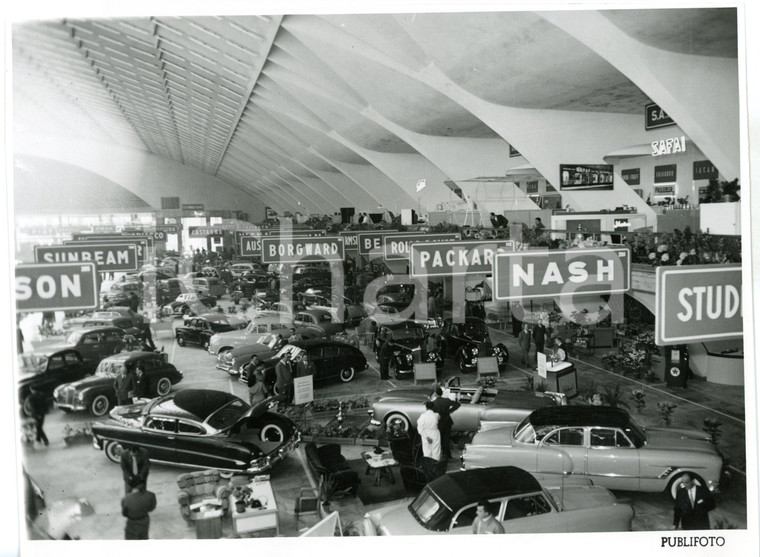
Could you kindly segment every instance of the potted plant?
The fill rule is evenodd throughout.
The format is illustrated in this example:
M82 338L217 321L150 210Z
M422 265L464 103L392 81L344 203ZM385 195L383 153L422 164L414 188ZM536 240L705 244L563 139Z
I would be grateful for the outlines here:
M248 485L242 484L244 485L236 485L233 487L232 494L235 501L236 511L239 513L243 513L248 505L252 494L252 489Z

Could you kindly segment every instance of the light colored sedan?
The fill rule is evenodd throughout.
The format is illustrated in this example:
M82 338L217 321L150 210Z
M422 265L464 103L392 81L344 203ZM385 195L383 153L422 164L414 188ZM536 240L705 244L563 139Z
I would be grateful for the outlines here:
M494 388L481 389L476 386L451 386L444 389L443 396L460 403L460 407L451 414L454 431L477 431L484 422L495 422L500 425L517 424L537 408L567 404L566 396L561 393L499 390ZM424 404L429 398L432 391L430 387L408 387L408 388L389 390L374 403L372 419L374 425L397 423L404 430L416 426L418 418L425 410Z
M620 503L609 490L584 482L541 482L527 471L511 466L503 466L447 474L428 483L416 498L375 510L365 515L362 531L364 535L472 534L477 505L480 500L488 500L494 508L494 515L501 523L506 533L546 533L630 531L634 512L630 505Z
M465 449L462 456L463 468L470 469L510 464L531 472L558 476L569 473L591 479L594 483L611 489L651 492L667 490L673 497L686 472L696 476L697 482L716 492L727 466L717 448L705 433L694 430L655 428L644 429L625 411L619 408L592 406L565 406L537 410L516 426L497 428L479 432Z
M259 312L244 329L215 334L210 339L208 350L210 354L215 355L233 349L256 343L260 338L268 333L280 333L286 338L290 336L289 330L292 325L292 323L284 318L278 313L270 312Z

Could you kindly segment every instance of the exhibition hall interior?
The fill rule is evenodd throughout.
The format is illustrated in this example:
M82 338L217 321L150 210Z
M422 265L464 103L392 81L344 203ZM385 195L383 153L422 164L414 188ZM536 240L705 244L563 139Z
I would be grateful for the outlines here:
M408 13L66 17L17 21L10 26L12 229L15 329L11 343L22 545L44 540L251 539L435 535L438 542L451 535L561 533L703 531L681 543L713 546L753 527L755 448L746 440L755 418L745 369L743 259L749 261L742 138L744 44L740 10L736 6L651 9L504 10Z

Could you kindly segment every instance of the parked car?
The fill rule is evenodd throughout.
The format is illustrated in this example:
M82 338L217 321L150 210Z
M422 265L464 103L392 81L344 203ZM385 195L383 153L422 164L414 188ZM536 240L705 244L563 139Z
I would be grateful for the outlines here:
M296 327L308 327L321 329L324 333L326 337L336 333L340 333L344 328L343 324L333 322L332 317L329 311L312 309L299 312L294 315L293 322Z
M124 417L104 423L97 423L92 426L94 446L103 451L109 460L119 463L125 446L136 445L146 448L152 461L195 467L220 470L226 478L235 473L257 474L266 473L296 449L300 442L300 433L293 422L285 416L269 411L270 406L278 399L269 399L253 407L232 394L219 391L199 389L187 389L155 399L144 407L134 419Z
M283 319L279 313L264 311L260 311L248 324L244 329L238 329L226 332L219 332L212 335L209 340L208 347L209 353L213 355L219 354L223 352L255 343L261 337L269 333L280 333L286 338L290 336L289 330L292 326L292 323Z
M143 294L143 284L136 280L128 282L114 282L106 292L101 295L101 302L110 306L129 306L133 294L137 296L141 301Z
M490 356L496 357L499 372L505 372L509 358L509 354L505 345L501 343L494 346L491 341L487 324L482 319L467 316L464 323L456 323L450 318L445 319L440 333L440 345L443 358L450 357L454 359L462 373L468 373L476 371L479 357Z
M246 322L235 317L217 313L207 313L199 316L190 318L184 326L175 328L175 337L179 346L184 346L187 344L197 344L206 350L209 346L211 337L215 334L238 330L245 326Z
M449 473L428 483L416 498L377 509L368 513L364 519L363 530L364 535L417 535L443 533L456 534L471 534L479 500L488 500L497 510L494 515L504 528L505 533L550 533L620 531L630 531L634 514L632 505L620 503L609 490L599 486L569 482L542 482L524 470L510 465Z
M156 289L157 304L162 305L174 300L183 293L187 292L188 289L185 283L179 278L171 278L169 279L157 281L157 291Z
M106 310L93 312L76 317L65 319L63 323L63 328L66 332L86 326L97 326L86 324L93 321L108 320L122 318L129 321L129 326L124 326L127 322L123 322L119 325L113 325L122 328L139 328L144 320L143 316L132 311L131 308L124 306L111 306Z
M500 425L517 424L536 409L567 404L567 397L562 393L500 390L495 388L483 388L476 385L466 386L459 386L459 378L453 378L444 387L442 395L462 404L451 416L453 420L453 431L477 431L485 423L496 423ZM418 419L425 410L424 403L430 398L431 387L409 387L387 391L374 402L372 409L372 420L375 425L397 423L405 430L415 427Z
M134 351L120 353L106 358L100 362L93 376L58 386L53 393L55 406L66 411L88 411L99 418L104 415L117 403L114 384L117 375L124 370L135 368L138 363L142 364L149 382L149 392L154 396L166 395L173 385L181 381L184 375L172 364L168 363L165 353Z
M135 325L135 320L128 317L123 317L97 318L93 316L82 324L82 328L111 326L120 328L125 331L125 334L136 335L140 333L140 327Z
M193 292L188 293L184 293L178 296L175 301L168 304L167 305L175 316L192 315L199 315L208 312L210 307L216 307L216 298L207 296L202 296Z
M124 347L124 330L114 326L79 328L71 332L66 338L65 342L47 346L46 350L59 350L70 348L79 353L83 360L93 368L105 357L118 352Z
M270 358L288 343L289 330L282 333L268 333L259 338L256 342L221 353L217 357L217 369L226 371L231 375L239 376L241 381L247 381L247 377L242 368L256 355L263 360ZM323 338L324 334L320 329L308 328L296 328L296 333L305 339Z
M361 351L357 348L342 342L318 339L299 341L285 345L277 354L264 361L264 380L271 391L277 393L275 366L285 351L290 352L293 364L303 369L305 374L313 374L315 384L337 379L343 382L349 382L355 378L356 374L368 368L367 360Z
M198 295L216 298L220 298L227 293L226 287L218 277L203 277L199 278L193 279L193 288Z
M33 387L51 398L55 388L62 384L82 379L94 371L94 366L86 364L79 353L71 348L56 350L43 348L36 351L19 354L18 400L26 417L32 415L32 409L29 397L31 393L30 389Z
M378 327L373 348L376 356L384 343L388 340L393 348L393 357L389 363L389 373L396 378L411 378L414 374L414 363L422 361L435 364L438 371L443 370L443 360L438 350L424 351L423 359L423 349L426 342L426 328L410 321L405 321L394 324L383 325Z
M510 463L536 473L559 475L568 472L560 466L570 466L572 474L588 477L596 484L612 489L650 492L667 491L673 495L687 472L696 476L698 482L712 491L717 491L727 465L716 446L704 432L695 430L660 428L642 428L624 409L596 406L564 406L536 410L524 419L519 425L488 430L476 434L471 444L466 446L462 457L463 467L467 469L485 467Z
M231 273L233 278L237 278L241 277L244 273L251 272L261 272L261 266L252 262L239 262L231 265L229 269Z
M333 322L338 322L343 319L345 325L350 327L358 325L366 316L362 305L357 304L348 298L343 297L343 315L338 315L338 309L333 303L329 296L313 295L311 297L307 296L304 297L304 303L309 309L326 311L330 313Z

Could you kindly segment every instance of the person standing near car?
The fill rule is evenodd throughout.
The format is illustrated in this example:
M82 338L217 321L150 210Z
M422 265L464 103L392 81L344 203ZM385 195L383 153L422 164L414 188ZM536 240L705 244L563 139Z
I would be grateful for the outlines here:
M139 483L146 487L150 466L150 462L147 449L137 445L131 445L124 448L121 457L120 465L122 470L125 488L125 494L129 494Z
M461 405L458 401L453 401L448 398L443 396L442 388L440 386L435 388L432 399L432 410L439 415L438 428L440 433L442 457L447 460L452 459L450 444L453 425L453 420L450 414L457 410Z
M538 359L538 353L544 354L544 348L546 333L546 328L542 321L539 321L537 325L533 328L533 340L536 347L536 363Z
M131 486L132 491L127 493L121 502L122 510L122 515L127 518L125 529L125 540L147 540L149 535L149 526L150 524L149 513L155 509L157 504L156 497L153 492L147 491L145 483L136 477L132 479Z
M710 530L709 512L715 508L715 501L709 490L701 484L698 485L690 473L686 473L684 480L677 488L674 504L674 516L673 529L677 529L680 523L683 530Z
M522 363L527 366L530 365L529 358L530 358L531 336L531 331L529 325L525 322L518 336L518 343L522 351Z
M28 398L32 417L35 423L36 441L39 442L44 443L45 447L49 445L49 441L43 429L46 414L48 405L47 397L44 393L32 385L30 388L30 394Z
M138 362L135 369L135 378L134 382L135 384L133 392L133 399L149 398L150 394L149 383L148 377L145 373L142 362Z
M394 355L393 347L391 341L390 334L389 332L384 342L381 346L378 352L378 360L380 368L380 372L381 380L389 380L389 364Z
M264 383L264 379L261 367L257 366L249 372L248 379L249 402L252 407L266 400L267 396L266 387Z
M118 406L122 406L131 402L131 398L135 389L135 377L133 372L129 369L121 369L118 374L114 382L114 387Z
M285 395L285 399L284 402L286 405L291 403L293 396L293 375L290 363L290 352L285 352L281 357L280 361L275 365L276 381L276 385L280 394Z

